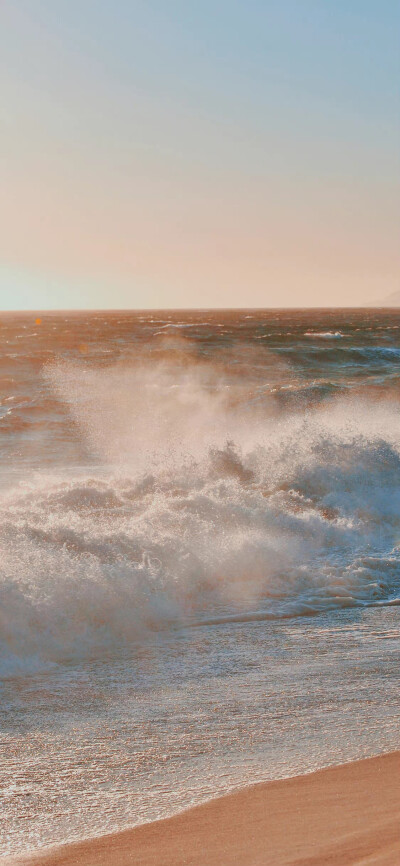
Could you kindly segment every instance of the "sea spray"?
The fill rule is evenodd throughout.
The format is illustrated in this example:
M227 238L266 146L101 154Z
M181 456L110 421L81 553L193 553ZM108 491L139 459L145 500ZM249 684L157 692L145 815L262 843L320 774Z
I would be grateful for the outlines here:
M400 421L397 409L389 404L343 398L313 409L286 410L269 395L263 402L251 400L241 376L230 375L229 367L202 362L179 346L179 357L152 359L147 352L135 363L92 369L76 363L60 362L45 369L47 380L65 404L96 460L87 470L69 468L30 479L30 490L11 490L1 504L2 604L0 635L4 673L25 665L58 663L118 653L168 629L204 622L254 617L276 618L315 613L330 609L389 601L399 593L399 519Z

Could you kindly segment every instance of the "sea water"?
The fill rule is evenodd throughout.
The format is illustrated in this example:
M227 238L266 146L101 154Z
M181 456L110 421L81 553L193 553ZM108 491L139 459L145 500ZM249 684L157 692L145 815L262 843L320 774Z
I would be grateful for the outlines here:
M1 749L0 772L0 853L13 853L119 829L169 814L244 784L311 771L318 767L398 748L400 709L398 688L400 569L400 313L392 310L270 311L209 311L3 315L0 325L0 602Z

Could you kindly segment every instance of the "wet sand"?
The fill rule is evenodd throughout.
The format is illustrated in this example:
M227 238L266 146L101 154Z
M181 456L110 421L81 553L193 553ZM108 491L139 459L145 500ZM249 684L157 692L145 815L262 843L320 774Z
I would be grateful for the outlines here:
M0 863L27 864L45 866L146 866L268 866L342 866L400 865L400 751L385 755L322 770L311 774L253 786L211 801L170 818L104 837L49 849L31 857L0 859Z

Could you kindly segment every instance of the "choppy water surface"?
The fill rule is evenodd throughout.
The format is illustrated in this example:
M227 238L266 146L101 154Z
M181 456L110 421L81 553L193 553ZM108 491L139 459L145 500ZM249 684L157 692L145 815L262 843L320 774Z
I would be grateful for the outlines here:
M283 776L399 746L400 700L398 696L400 567L400 416L399 409L400 311L343 311L48 314L3 315L0 327L0 486L0 584L1 764L0 769L1 853L10 853L130 825L159 816L246 782Z

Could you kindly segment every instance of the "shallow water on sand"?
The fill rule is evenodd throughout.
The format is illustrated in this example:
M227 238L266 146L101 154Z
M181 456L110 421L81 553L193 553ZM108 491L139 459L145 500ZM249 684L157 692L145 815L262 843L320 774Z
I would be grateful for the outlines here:
M70 315L2 316L1 329L0 663L1 685L0 852L9 853L115 829L155 818L242 784L289 775L398 747L400 708L397 675L400 651L398 630L400 510L399 313L392 311L201 312L191 313L106 313Z

